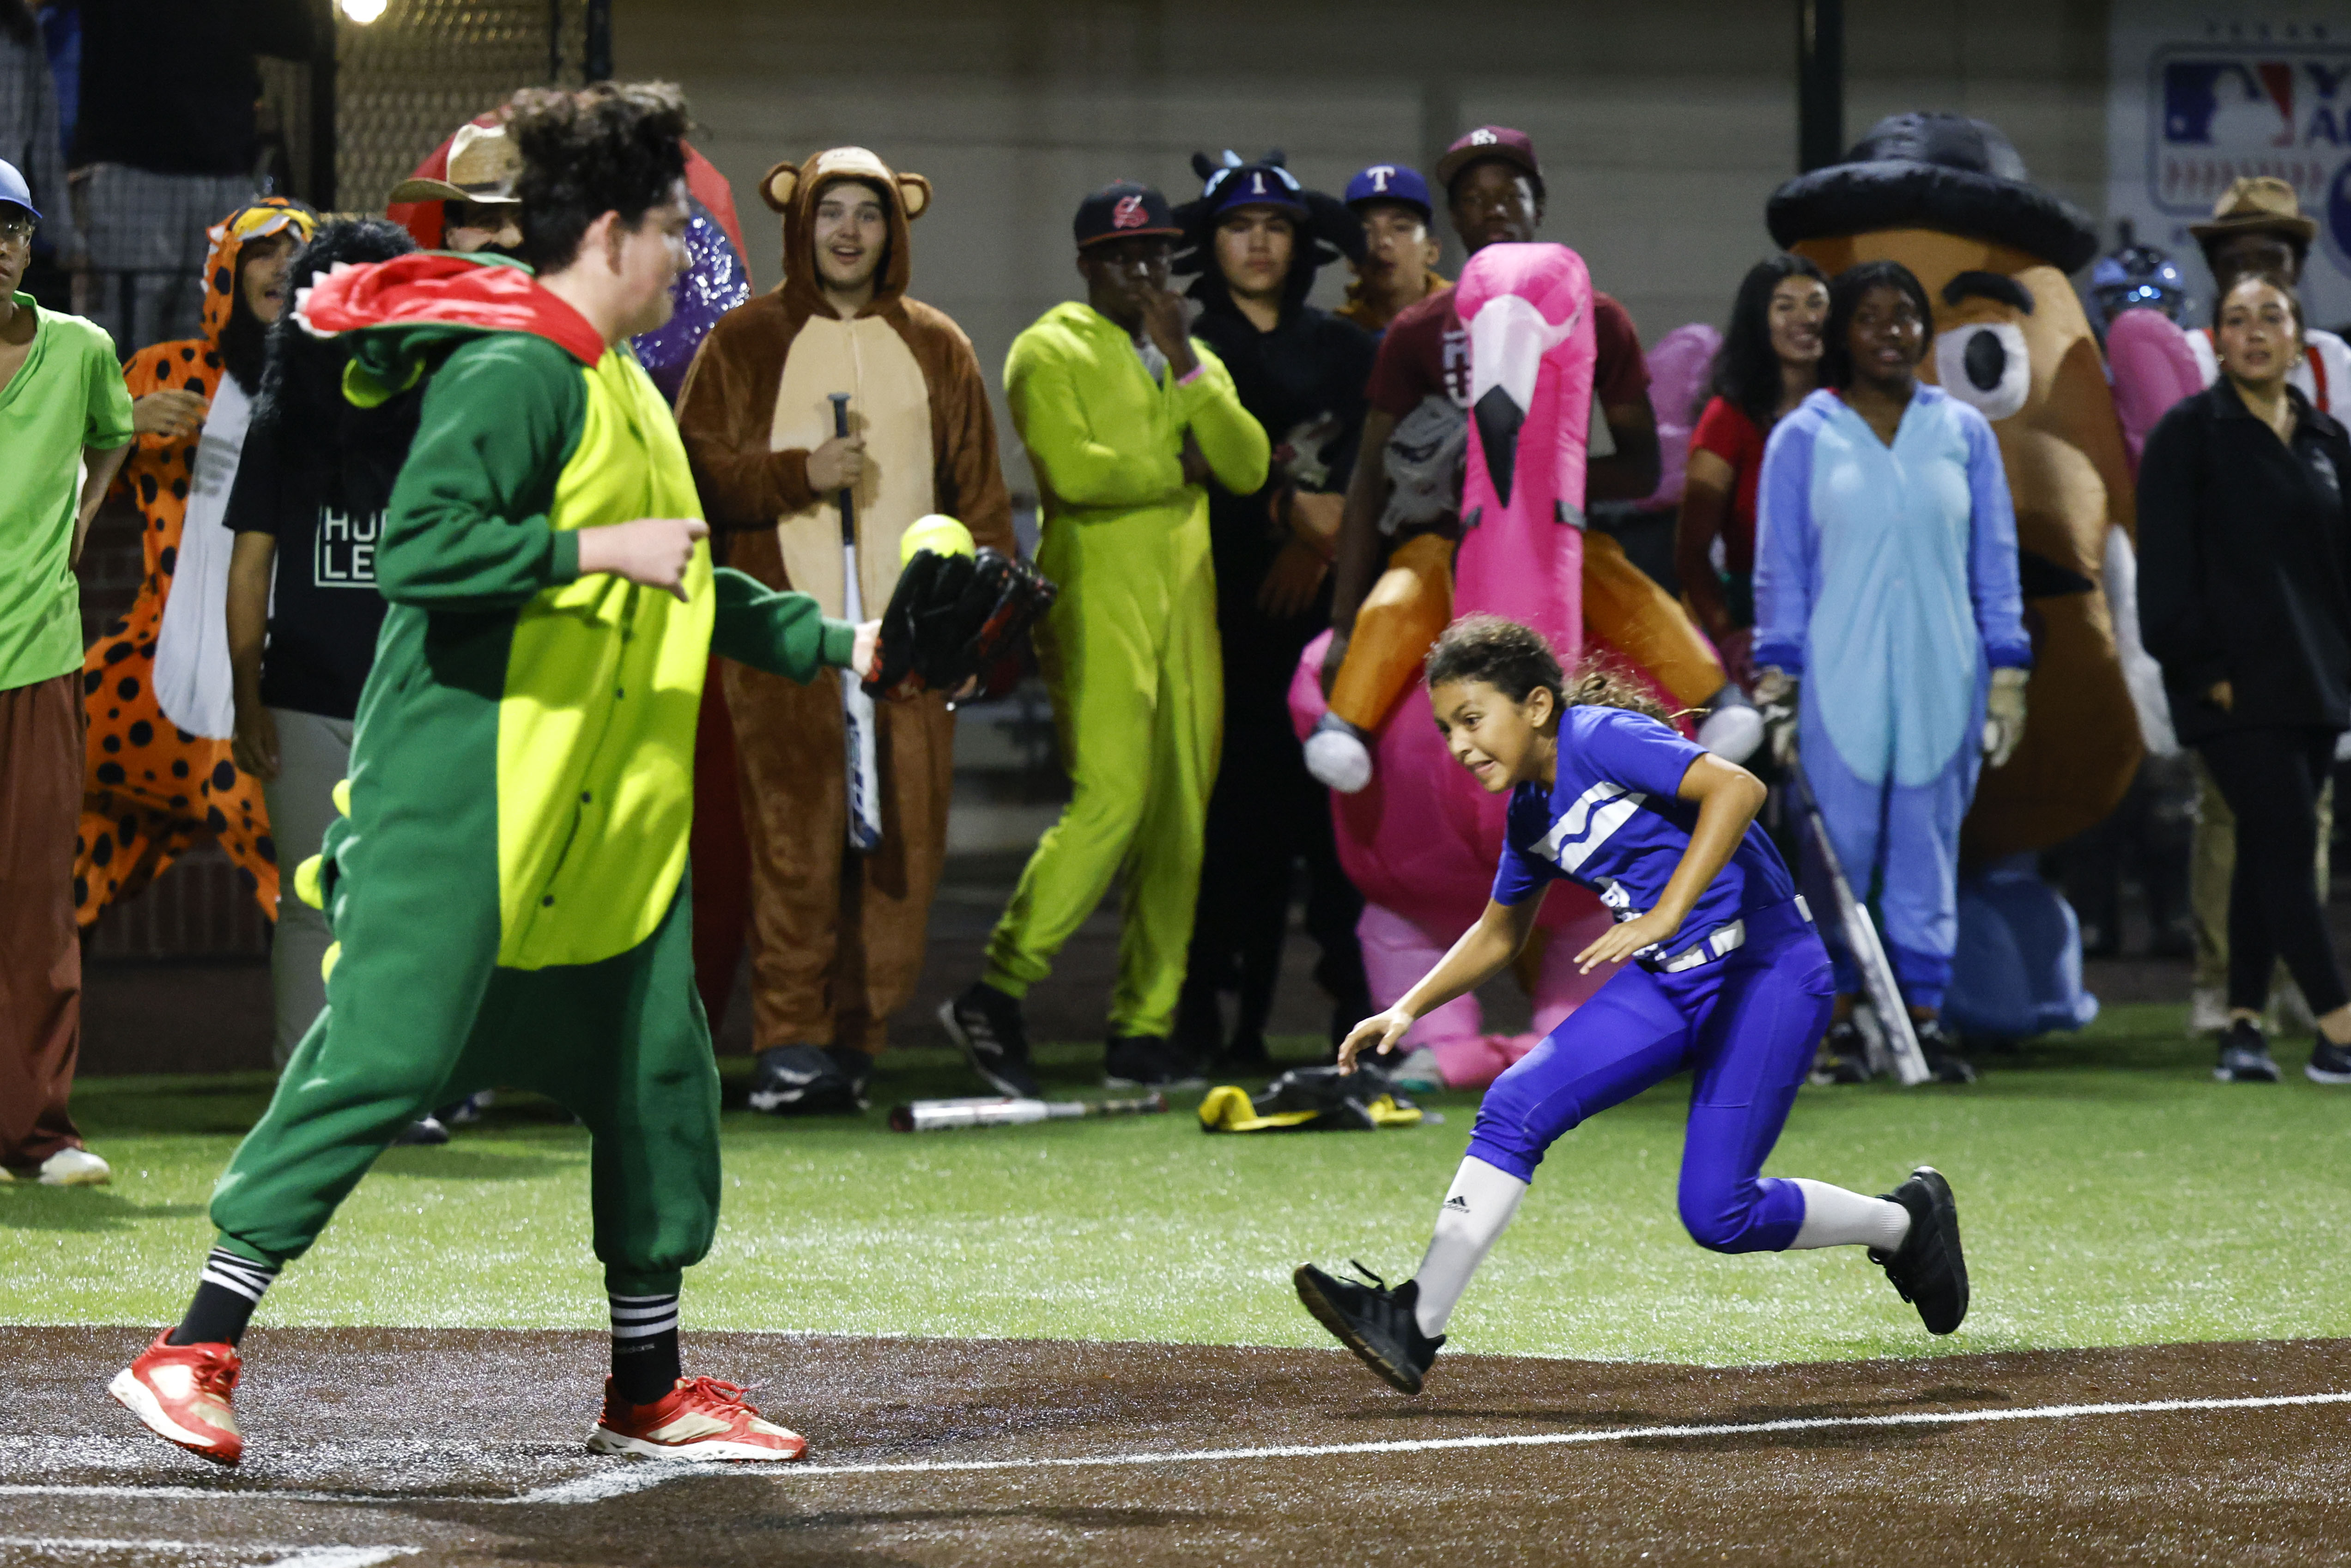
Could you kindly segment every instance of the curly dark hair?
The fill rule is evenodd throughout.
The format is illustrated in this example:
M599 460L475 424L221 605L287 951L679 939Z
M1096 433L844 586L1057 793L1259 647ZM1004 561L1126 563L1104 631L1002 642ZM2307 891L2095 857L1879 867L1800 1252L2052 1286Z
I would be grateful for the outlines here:
M616 212L623 226L634 230L651 209L669 201L686 171L683 140L691 124L684 94L672 83L599 83L580 90L533 89L516 93L507 129L524 160L518 184L523 259L541 272L559 270L575 259L584 233L604 212Z
M1771 304L1778 285L1791 277L1807 277L1826 285L1826 275L1811 259L1788 251L1755 263L1740 285L1721 347L1714 360L1703 399L1719 396L1744 413L1759 431L1768 431L1774 420L1783 392L1781 362L1771 338Z
M1863 298L1879 288L1893 288L1907 297L1917 311L1922 329L1921 360L1931 346L1934 325L1933 308L1922 283L1905 265L1886 258L1855 265L1829 280L1830 305L1823 333L1822 385L1840 392L1852 384L1855 375L1849 340L1853 319Z
M342 396L341 377L349 354L343 339L318 339L301 328L289 303L337 265L382 262L419 248L406 229L380 217L334 220L322 225L289 264L285 287L289 307L269 329L253 420L256 429L271 428L280 436L277 451L287 465L321 470L331 468L346 438L384 428L386 440L403 451L413 427L416 396L397 399L362 420Z
M1480 613L1463 617L1449 625L1432 646L1425 665L1425 683L1432 690L1442 685L1478 681L1490 685L1515 703L1524 703L1536 689L1548 690L1560 707L1597 706L1627 709L1671 723L1671 715L1635 683L1598 659L1586 659L1571 680L1552 649L1538 631L1502 617Z

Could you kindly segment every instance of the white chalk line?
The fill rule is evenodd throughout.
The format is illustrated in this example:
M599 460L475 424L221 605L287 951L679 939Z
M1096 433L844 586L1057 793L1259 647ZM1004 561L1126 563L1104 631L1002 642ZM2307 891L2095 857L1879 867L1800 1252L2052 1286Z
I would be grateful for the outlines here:
M0 1536L0 1547L21 1547L50 1555L75 1556L94 1552L187 1553L244 1557L269 1553L272 1560L262 1568L368 1568L418 1552L423 1549L411 1546L295 1546L191 1542L165 1539L135 1539Z
M574 1505L606 1500L699 1475L756 1476L781 1479L823 1476L959 1473L1053 1469L1114 1468L1228 1461L1573 1446L1634 1441L1763 1437L1813 1431L1897 1429L2120 1416L2268 1409L2351 1404L2351 1391L2316 1394L2063 1405L1844 1416L1793 1417L1758 1422L1669 1425L1537 1433L979 1460L926 1460L833 1465L637 1461L512 1497L498 1498L444 1493L393 1494L109 1485L0 1485L0 1497L26 1496L331 1503L348 1506L391 1506L426 1502L502 1506Z

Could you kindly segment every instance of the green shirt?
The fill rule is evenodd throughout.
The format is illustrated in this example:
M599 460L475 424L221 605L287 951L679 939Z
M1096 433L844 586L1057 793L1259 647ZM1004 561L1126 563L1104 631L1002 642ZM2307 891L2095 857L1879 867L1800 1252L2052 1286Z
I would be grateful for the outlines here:
M17 292L16 307L35 313L35 337L24 364L0 392L0 691L32 685L78 669L83 653L78 588L70 559L80 485L79 460L84 447L112 451L132 439L132 407L110 336L82 317L40 311L30 296Z

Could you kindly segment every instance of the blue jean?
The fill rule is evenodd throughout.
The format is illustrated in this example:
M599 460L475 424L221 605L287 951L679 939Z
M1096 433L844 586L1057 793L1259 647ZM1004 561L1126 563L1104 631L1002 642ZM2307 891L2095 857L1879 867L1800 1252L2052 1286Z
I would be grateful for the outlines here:
M1467 1154L1528 1182L1552 1143L1590 1116L1625 1102L1687 1067L1695 1074L1678 1192L1679 1215L1694 1241L1714 1251L1784 1250L1804 1219L1803 1198L1793 1183L1760 1177L1827 1023L1833 989L1829 958L1817 935L1792 904L1748 915L1749 942L1719 960L1673 975L1628 965L1491 1086L1481 1105Z

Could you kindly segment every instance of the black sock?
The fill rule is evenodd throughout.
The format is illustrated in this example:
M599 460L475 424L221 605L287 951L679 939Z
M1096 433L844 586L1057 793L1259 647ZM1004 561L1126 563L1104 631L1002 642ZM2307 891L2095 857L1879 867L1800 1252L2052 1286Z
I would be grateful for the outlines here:
M238 1344L253 1313L279 1270L216 1247L209 1254L195 1294L180 1325L170 1335L166 1343L176 1345L220 1343Z
M611 1323L611 1372L614 1393L632 1405L649 1405L666 1396L682 1375L679 1338L679 1296L675 1293L658 1295L623 1295L611 1292L609 1297Z

